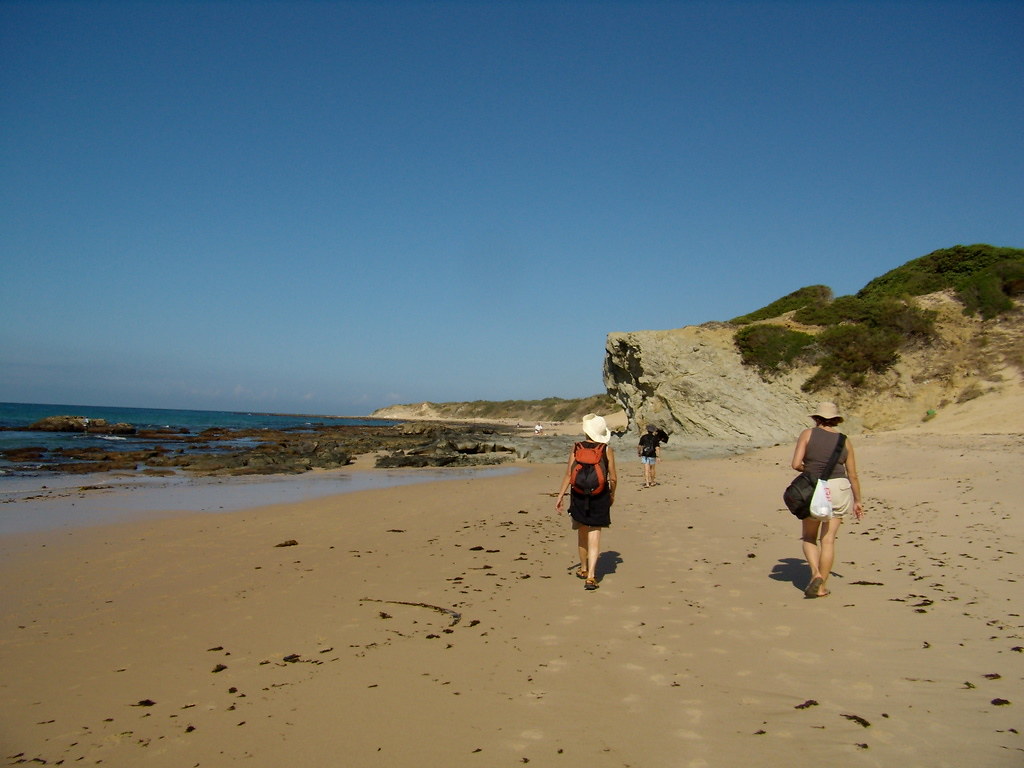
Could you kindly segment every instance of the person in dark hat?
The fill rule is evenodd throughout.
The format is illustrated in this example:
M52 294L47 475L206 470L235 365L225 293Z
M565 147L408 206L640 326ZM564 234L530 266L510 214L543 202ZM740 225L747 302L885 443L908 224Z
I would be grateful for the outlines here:
M656 464L660 456L660 446L661 440L658 428L649 424L640 439L637 448L637 453L643 465L644 481L643 487L648 488L656 485Z
M845 514L851 510L858 520L864 515L853 447L848 439L827 482L833 509L832 518L822 519L810 516L802 520L802 549L811 571L811 579L805 590L805 598L827 597L830 593L827 584L835 556L835 540ZM815 427L803 430L796 443L791 466L795 470L819 476L826 467L839 439L838 425L844 421L835 403L821 402L811 416L815 423Z

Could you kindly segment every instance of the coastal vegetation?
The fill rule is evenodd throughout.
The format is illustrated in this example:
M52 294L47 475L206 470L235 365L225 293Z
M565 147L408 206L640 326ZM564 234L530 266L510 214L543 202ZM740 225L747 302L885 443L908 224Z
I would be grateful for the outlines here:
M978 244L969 246L958 245L951 248L938 250L910 261L872 280L857 293L860 298L919 296L951 288L960 302L964 304L964 313L970 315L979 314L987 320L1014 308L1012 298L1024 292L1024 250Z
M789 312L797 310L809 305L819 305L826 304L832 300L833 294L830 287L822 285L813 285L801 288L787 295L758 310L731 320L732 324L745 324L763 321L779 317Z
M884 373L898 361L900 350L911 344L927 344L935 335L936 312L918 306L915 297L946 290L952 291L966 314L991 319L1016 308L1014 299L1024 292L1024 250L979 244L939 250L913 260L869 282L855 295L833 298L829 287L818 285L802 288L756 311L733 319L731 323L742 326L733 337L744 364L755 367L764 378L800 365L817 365L817 371L801 385L804 391L815 392L834 383L862 387L871 373ZM773 322L786 316L803 329L817 329L814 333Z
M763 374L776 373L793 365L797 360L810 358L814 351L816 339L814 335L777 325L761 324L751 324L735 333L735 342L745 364L754 366Z

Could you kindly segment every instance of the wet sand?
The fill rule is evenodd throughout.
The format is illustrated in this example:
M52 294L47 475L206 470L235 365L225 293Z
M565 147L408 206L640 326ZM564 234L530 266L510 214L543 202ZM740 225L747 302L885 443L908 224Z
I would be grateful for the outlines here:
M1024 763L1021 711L1024 635L1020 596L1024 526L1015 504L1024 490L1019 464L1024 442L1019 432L946 434L921 431L855 436L868 517L843 525L829 598L807 601L797 522L782 508L780 493L791 477L788 444L728 458L661 462L658 487L641 489L641 467L631 456L620 456L621 489L602 548L599 591L586 593L574 575L575 543L566 518L553 512L561 465L532 466L516 474L364 491L213 515L169 512L160 519L0 537L0 571L4 592L0 641L0 743L5 764L101 764L107 766L561 766L1019 766Z

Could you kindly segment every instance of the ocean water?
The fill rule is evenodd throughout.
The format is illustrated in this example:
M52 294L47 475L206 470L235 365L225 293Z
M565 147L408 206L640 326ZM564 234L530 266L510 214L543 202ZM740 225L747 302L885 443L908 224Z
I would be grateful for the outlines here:
M222 513L272 504L283 504L337 496L358 491L383 489L402 485L494 476L522 471L514 467L488 467L409 470L382 470L354 471L343 469L294 476L208 477L177 476L169 478L139 477L129 479L99 475L49 475L44 478L12 477L0 483L0 535L64 530L113 523L147 520L182 513ZM345 502L335 500L325 507L329 514L343 514Z
M215 427L234 429L297 429L325 425L386 426L397 422L379 419L255 413L251 412L151 409L61 404L0 403L0 427L13 429L0 431L0 450L39 446L49 449L99 447L109 451L124 450L140 450L161 445L181 447L180 442L164 442L156 439L72 433L50 433L18 430L49 416L82 416L91 419L104 419L111 424L122 422L131 424L138 429L184 429L193 434ZM9 462L0 457L0 483L7 477L36 474L37 469L31 465ZM224 449L238 444L224 443Z
M217 513L275 503L283 503L400 485L515 472L515 468L350 471L346 469L292 476L197 478L182 474L172 477L127 477L107 475L69 475L44 471L0 460L0 535L62 529L144 519L165 514L167 510ZM388 426L399 422L388 420L234 412L127 408L53 404L0 403L0 427L23 427L49 416L69 415L129 423L140 429L158 428L185 429L194 434L208 428L255 429L301 428L322 425ZM133 450L160 443L139 438L21 431L0 431L0 448L43 446L50 448L101 445L107 450ZM175 441L174 449L184 447Z

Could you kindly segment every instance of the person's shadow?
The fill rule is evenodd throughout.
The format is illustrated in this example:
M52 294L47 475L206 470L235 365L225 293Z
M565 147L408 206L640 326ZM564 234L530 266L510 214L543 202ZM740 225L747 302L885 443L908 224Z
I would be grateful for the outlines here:
M809 567L804 560L797 558L783 558L774 565L770 574L771 579L782 582L790 582L794 588L802 591L810 580Z
M623 562L620 552L614 551L607 551L600 554L595 568L595 575L599 580L605 576L616 572L617 566Z

